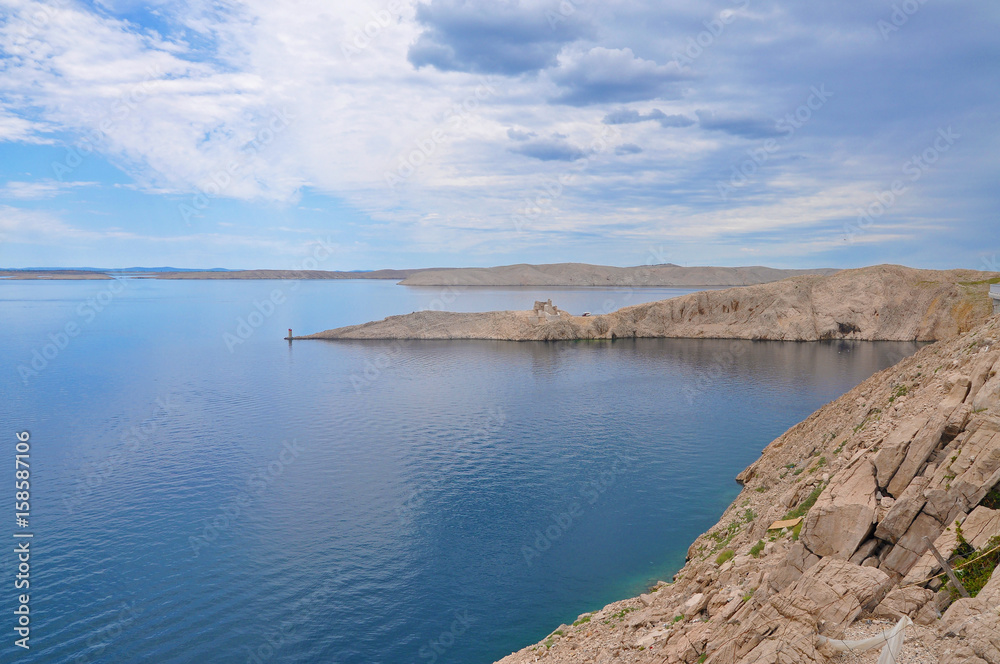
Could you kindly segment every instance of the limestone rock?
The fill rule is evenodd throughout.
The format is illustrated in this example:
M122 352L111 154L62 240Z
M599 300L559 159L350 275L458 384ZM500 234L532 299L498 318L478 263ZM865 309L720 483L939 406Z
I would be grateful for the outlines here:
M800 536L802 542L810 551L820 556L831 556L847 560L871 534L877 504L876 497L875 469L871 462L866 459L836 474L807 515Z
M915 587L899 588L890 591L873 612L873 616L879 618L897 619L905 615L914 617L919 610L933 598L934 593L927 589Z
M917 416L904 422L897 428L883 441L879 450L874 459L877 485L881 487L887 487L906 455L910 444L914 437L926 424L930 420L929 416Z
M940 413L930 419L926 425L918 432L909 445L904 459L887 486L888 493L895 496L900 496L910 484L920 469L934 451L942 439L947 421L947 417Z
M987 664L986 661L976 656L974 651L966 645L961 645L947 650L938 658L938 664Z
M769 587L775 592L780 592L799 579L805 571L814 565L820 560L819 556L812 553L800 542L796 542L789 547L784 559L772 572L768 578Z
M879 539L872 538L863 543L851 557L850 562L860 565L874 553L880 543Z
M923 490L927 482L926 478L920 477L913 480L894 503L892 507L877 527L875 531L875 537L894 544L903 536L926 502L923 496Z
M884 571L905 576L927 549L924 540L925 536L933 542L945 528L931 516L921 513L917 517L906 532L899 540L879 567Z

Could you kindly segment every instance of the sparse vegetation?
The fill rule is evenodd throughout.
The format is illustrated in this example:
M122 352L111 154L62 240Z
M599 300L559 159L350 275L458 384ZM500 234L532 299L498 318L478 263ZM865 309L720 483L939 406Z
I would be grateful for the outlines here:
M800 534L804 521L802 521L795 526L792 531L792 540L796 542L799 538Z
M971 597L975 597L990 579L994 570L1000 562L1000 550L993 550L1000 546L1000 535L992 537L980 550L974 550L962 535L960 528L956 528L956 532L960 546L956 550L958 558L953 561L955 568L955 573ZM948 588L953 600L960 596L958 590L949 584Z
M602 620L602 623L606 625L611 625L618 621L622 620L626 615L637 610L635 607L627 607L612 614L606 619Z
M765 547L765 543L763 540L759 540L757 543L752 546L749 552L752 557L757 558Z
M809 510L815 503L825 487L827 483L819 483L814 489L807 498L794 509L789 512L785 515L784 519L794 519L800 517L804 517Z
M1000 509L1000 485L996 485L991 491L990 490L980 503L982 505L990 509Z
M590 621L594 613L590 613L582 616L572 623L573 626L579 626L586 623L590 622Z
M813 473L825 466L827 462L826 456L822 456L813 467L809 469L808 473Z
M717 565L721 566L726 562L732 559L735 555L735 551L731 549L726 549L720 553L717 557L715 561Z

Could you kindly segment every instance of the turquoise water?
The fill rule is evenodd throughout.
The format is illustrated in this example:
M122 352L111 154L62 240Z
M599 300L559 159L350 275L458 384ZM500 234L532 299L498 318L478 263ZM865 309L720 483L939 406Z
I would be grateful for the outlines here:
M673 290L511 289L409 289L386 282L222 282L129 280L124 282L5 282L0 288L0 427L11 480L16 430L31 434L31 651L13 647L14 555L0 555L3 661L104 662L488 663L536 640L579 614L640 591L679 568L692 538L712 525L740 488L731 479L783 431L871 374L917 349L909 343L790 343L695 340L618 340L614 342L284 342L288 326L301 334L425 308L464 310L523 308L548 297L569 312L598 311L686 292ZM2 505L13 504L12 481L0 477Z

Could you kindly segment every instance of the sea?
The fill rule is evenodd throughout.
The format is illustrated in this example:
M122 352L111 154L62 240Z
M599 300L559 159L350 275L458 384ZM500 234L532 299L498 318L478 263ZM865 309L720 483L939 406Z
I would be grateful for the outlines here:
M0 286L0 501L7 545L0 557L0 660L7 662L430 664L487 664L543 638L561 624L667 580L683 565L690 541L713 525L741 489L733 478L788 428L870 376L918 350L915 343L834 341L805 343L674 339L542 342L456 341L285 341L289 327L298 335L425 309L472 311L531 308L534 300L550 300L569 313L602 312L691 292L664 288L412 288L385 281L197 281L132 278L103 281L4 281ZM26 572L14 548L30 543ZM26 493L15 493L15 481L28 481Z

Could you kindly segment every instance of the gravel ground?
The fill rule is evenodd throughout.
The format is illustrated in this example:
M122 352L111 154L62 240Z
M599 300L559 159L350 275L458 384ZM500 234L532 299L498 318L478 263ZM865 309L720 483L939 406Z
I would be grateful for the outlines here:
M895 664L935 664L939 661L937 654L926 647L924 641L927 637L936 638L933 630L915 625L906 628L906 634L901 652ZM859 640L873 637L886 630L890 629L895 625L895 621L880 620L859 620L846 630L844 640ZM882 649L876 648L863 653L843 653L830 661L840 664L876 664Z

